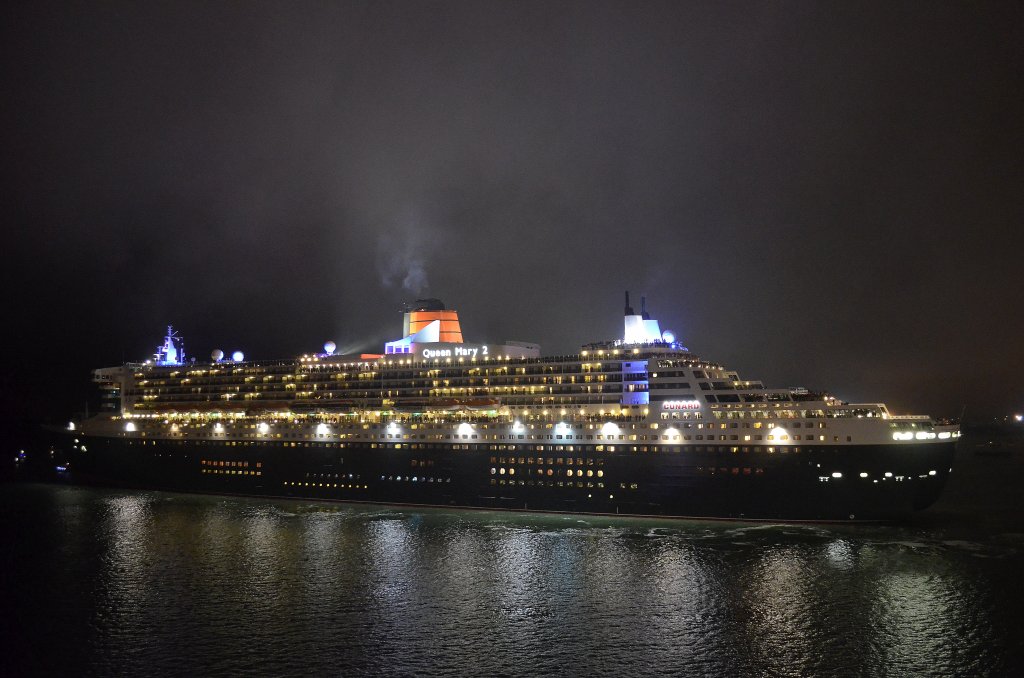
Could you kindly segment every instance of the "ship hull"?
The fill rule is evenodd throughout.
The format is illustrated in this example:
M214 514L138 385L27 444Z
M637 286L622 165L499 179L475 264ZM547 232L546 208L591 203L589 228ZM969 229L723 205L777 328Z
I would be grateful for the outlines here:
M528 445L389 445L385 443L327 443L309 440L280 442L136 439L79 435L63 437L59 444L74 482L189 492L465 508L749 520L874 521L901 519L932 504L940 495L953 465L954 443L806 447L797 452L784 448L742 447L743 453L726 446L648 447L646 451L598 451L582 445L571 451L532 451Z

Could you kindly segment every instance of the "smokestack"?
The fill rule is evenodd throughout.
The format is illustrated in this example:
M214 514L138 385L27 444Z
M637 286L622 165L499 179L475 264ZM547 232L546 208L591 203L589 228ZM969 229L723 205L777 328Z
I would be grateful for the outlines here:
M625 293L625 306L624 315L629 316L634 315L633 309L631 308L629 298L629 294L628 289Z
M647 320L651 319L646 309L646 297L642 295L641 300L641 315L642 319Z

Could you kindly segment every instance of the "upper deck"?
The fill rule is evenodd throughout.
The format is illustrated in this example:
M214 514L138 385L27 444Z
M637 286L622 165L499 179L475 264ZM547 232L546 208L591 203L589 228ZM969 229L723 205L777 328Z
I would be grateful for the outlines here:
M329 351L282 360L245 361L239 352L233 360L223 360L223 352L215 351L211 363L151 361L95 371L95 376L120 416L184 423L212 421L222 417L255 422L294 420L331 421L340 416L353 416L360 421L381 424L391 421L462 421L503 423L529 421L591 426L609 421L700 430L699 439L748 441L784 435L760 430L777 428L780 421L793 428L825 427L824 420L845 420L860 439L870 427L872 439L900 440L933 430L929 417L893 417L882 403L847 404L826 393L811 393L804 389L768 389L759 381L741 379L738 373L690 352L646 315L630 315L627 307L625 339L586 345L578 353L541 357L538 345L512 341L501 345L463 343L455 312L444 310L444 318L431 319L437 308L408 320L406 338L387 344L389 351L379 355L333 355L333 342L328 342ZM831 434L836 442L853 440L854 433ZM439 341L442 321L448 338L460 341ZM798 441L811 434L791 433ZM716 434L702 432L715 427Z

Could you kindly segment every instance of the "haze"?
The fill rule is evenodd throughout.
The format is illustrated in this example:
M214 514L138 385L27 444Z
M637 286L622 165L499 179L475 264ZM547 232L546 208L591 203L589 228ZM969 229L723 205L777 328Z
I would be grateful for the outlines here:
M401 333L401 302L431 295L459 310L468 341L536 340L546 353L568 353L586 342L621 336L622 290L646 295L650 312L695 352L772 386L821 387L848 401L888 402L893 411L982 418L1023 408L1021 265L1024 6L1019 3L354 3L27 3L4 9L3 199L5 279L4 412L19 422L62 421L85 405L91 368L149 357L170 322L185 336L187 352L205 359L214 347L270 359L316 350L330 338L343 349L376 350Z

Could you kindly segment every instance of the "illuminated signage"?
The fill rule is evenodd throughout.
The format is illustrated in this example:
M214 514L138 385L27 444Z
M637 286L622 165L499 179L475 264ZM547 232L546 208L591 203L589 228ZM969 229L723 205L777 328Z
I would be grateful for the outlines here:
M423 358L439 358L462 357L474 358L478 356L489 356L489 348L486 344L478 347L472 346L457 346L453 348L435 349L424 348L421 353Z
M701 406L698 400L675 400L671 401L667 401L663 402L662 408L666 410L698 410Z

